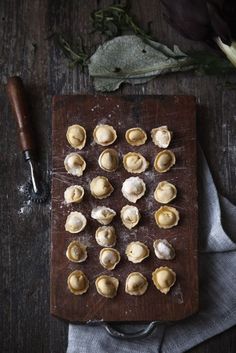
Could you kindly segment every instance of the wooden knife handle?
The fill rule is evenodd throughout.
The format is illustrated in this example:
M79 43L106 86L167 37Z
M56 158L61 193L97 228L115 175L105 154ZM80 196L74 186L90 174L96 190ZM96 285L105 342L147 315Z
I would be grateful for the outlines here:
M21 148L23 152L25 151L32 150L34 147L31 129L30 126L30 119L27 102L24 86L21 78L17 76L13 76L8 79L7 84L7 91L12 108L14 114L18 125L19 133Z

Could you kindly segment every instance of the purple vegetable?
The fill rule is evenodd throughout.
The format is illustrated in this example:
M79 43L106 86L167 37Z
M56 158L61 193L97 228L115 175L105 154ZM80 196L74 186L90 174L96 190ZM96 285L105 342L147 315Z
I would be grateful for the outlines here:
M179 32L184 36L190 39L198 41L205 41L209 43L215 42L226 55L235 67L236 65L236 42L234 41L236 38L236 0L173 0L160 0L164 6L164 15L168 23L169 23Z

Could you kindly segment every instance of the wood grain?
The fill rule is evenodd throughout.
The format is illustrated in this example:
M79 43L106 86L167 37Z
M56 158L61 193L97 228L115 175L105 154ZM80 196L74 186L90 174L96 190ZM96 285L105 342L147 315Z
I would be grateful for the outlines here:
M55 96L53 101L52 154L52 191L51 298L51 312L61 318L71 321L127 321L180 320L194 313L198 307L197 234L197 196L196 173L196 106L194 97L180 96L91 96ZM145 182L147 189L145 196L135 204L141 212L141 222L131 231L125 229L119 217L121 208L130 203L122 196L121 187L124 180L134 175L127 172L122 165L122 156L131 151L138 151L151 163L147 171L139 175ZM104 271L98 259L101 248L96 242L94 236L99 224L90 217L92 209L100 205L105 205L114 209L117 215L112 223L115 227L118 239L116 247L121 255L121 263L112 271ZM180 221L177 227L166 230L157 228L153 214L161 205L154 200L153 193L157 184L166 179L177 187L178 197L170 203L180 211ZM119 152L120 164L118 170L114 173L105 172L98 167L98 158L104 148L93 143L92 133L95 126L101 123L110 124L117 130L118 139L112 146ZM80 123L87 130L88 140L86 145L80 153L86 160L87 167L82 177L69 176L64 167L64 157L75 150L68 145L65 137L68 126ZM170 149L175 153L177 164L167 173L159 174L153 170L155 155L162 150L154 145L150 138L151 128L166 125L173 133ZM177 273L177 283L167 296L162 294L152 285L151 274L159 266L169 266ZM148 278L149 287L144 296L134 298L124 292L125 281L128 274L136 271L140 272ZM111 300L101 297L96 291L94 283L96 278L102 274L113 275L119 279L120 284L117 296ZM67 277L75 269L84 270L90 281L90 288L85 295L78 297L71 294L67 287ZM90 193L89 184L93 178L99 175L105 175L114 187L112 195L104 200L96 200ZM150 249L150 257L139 264L133 264L126 259L125 250L127 245L134 240L144 242ZM78 239L88 246L88 259L79 265L70 263L64 254L70 241ZM86 217L89 223L81 234L71 234L65 231L65 223L67 215L74 210L81 211ZM171 261L158 260L153 253L153 241L162 238L169 240L176 250L176 258ZM150 136L144 146L133 148L126 143L124 136L127 129L136 126L142 127ZM85 188L85 198L81 204L65 206L64 199L65 187L78 183Z
M35 353L60 353L66 351L67 337L67 325L61 321L51 317L49 313L49 260L50 238L49 232L50 212L50 204L31 207L27 203L19 185L23 186L29 176L18 147L17 132L6 95L5 86L7 77L16 74L21 75L26 85L39 148L39 165L45 179L50 179L51 131L51 97L56 94L87 93L95 93L86 70L84 73L77 69L72 70L67 67L67 63L60 51L47 38L55 31L66 33L69 38L76 44L79 32L83 37L87 49L93 51L101 38L89 34L90 28L89 15L92 10L111 4L112 0L73 0L69 1L61 0L9 0L0 2L0 75L1 79L0 92L0 161L1 169L0 188L1 248L0 265L1 269L0 292L0 321L1 350L5 353L31 353L33 348ZM117 93L122 94L190 94L197 97L198 105L198 137L205 152L219 190L232 201L236 203L236 169L235 150L236 122L235 118L236 104L236 91L228 89L225 85L226 81L236 82L236 75L210 76L198 76L192 73L182 73L160 77L143 86L123 86ZM169 27L164 21L159 0L131 0L131 12L143 26L152 20L152 32L159 41L171 46L178 44L182 50L207 49L204 45L186 40ZM236 327L210 340L191 350L192 353L234 353L236 349Z

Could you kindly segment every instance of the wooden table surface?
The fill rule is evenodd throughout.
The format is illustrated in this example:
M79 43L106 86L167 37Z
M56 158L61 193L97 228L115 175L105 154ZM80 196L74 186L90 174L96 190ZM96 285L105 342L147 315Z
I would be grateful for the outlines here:
M5 92L5 85L8 75L19 74L23 78L27 88L34 126L39 147L40 168L44 171L44 178L50 181L51 157L51 99L53 94L94 93L92 82L86 71L82 74L79 69L69 69L63 56L48 37L55 31L65 33L75 43L79 33L84 37L86 48L93 50L101 38L88 33L91 29L89 15L92 10L112 3L112 1L85 0L21 0L1 0L0 5L0 73L1 77L0 96L0 160L1 169L0 186L1 248L0 266L1 270L0 285L0 312L1 352L8 353L25 352L62 353L66 351L67 337L67 325L49 315L49 284L50 204L33 206L27 202L22 191L25 183L29 176L29 171L23 160L17 144L16 129ZM199 104L198 115L198 135L205 152L219 190L232 201L236 202L235 174L236 162L235 156L236 146L236 91L226 87L226 81L236 81L236 75L206 77L188 73L168 75L154 80L143 86L125 86L117 93L126 94L191 94L196 96ZM164 22L159 1L151 0L131 0L132 12L142 24L153 21L152 30L158 40L169 45L178 44L183 50L204 49L204 46L184 39L174 31ZM231 329L207 341L190 351L194 353L206 352L223 353L232 353L236 351L236 327Z

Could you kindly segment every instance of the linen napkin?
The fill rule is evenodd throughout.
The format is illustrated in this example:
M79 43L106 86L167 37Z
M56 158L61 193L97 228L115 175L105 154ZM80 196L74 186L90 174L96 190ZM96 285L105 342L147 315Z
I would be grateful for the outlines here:
M184 320L171 325L159 325L147 338L132 340L123 340L112 338L102 326L69 325L68 344L67 353L140 353L178 353L183 352L211 337L222 332L236 324L236 207L225 198L218 194L207 163L203 153L199 147L198 154L199 225L199 276L200 308L198 313ZM142 325L120 326L121 330L137 331Z

